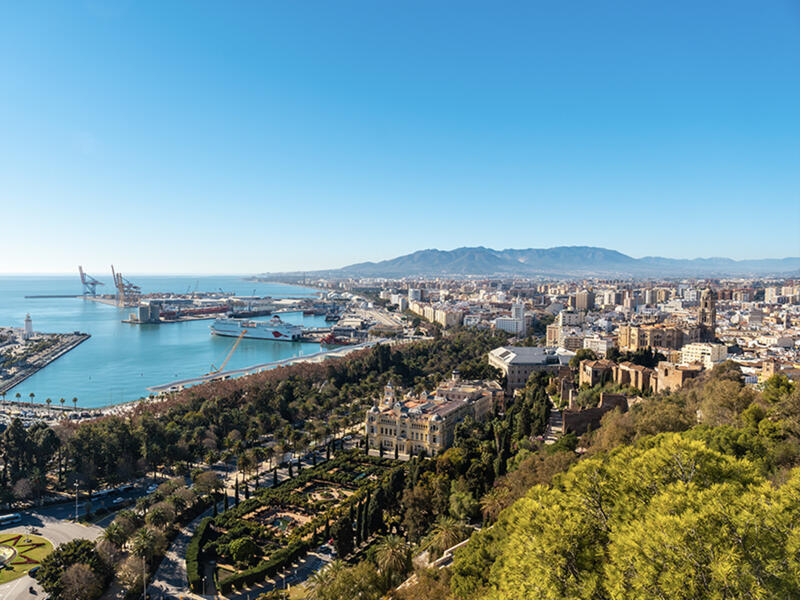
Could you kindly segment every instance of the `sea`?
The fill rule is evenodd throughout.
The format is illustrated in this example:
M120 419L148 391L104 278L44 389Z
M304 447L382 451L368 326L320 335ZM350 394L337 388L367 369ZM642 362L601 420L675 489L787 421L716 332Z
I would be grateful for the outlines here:
M211 335L209 329L212 319L153 325L136 325L122 322L134 309L125 309L79 298L25 298L26 295L65 295L82 293L80 278L76 276L0 276L0 327L23 327L25 315L30 313L34 331L49 333L83 332L92 335L89 339L56 360L8 392L5 399L14 400L18 392L26 402L32 392L36 404L50 397L56 407L63 396L67 406L72 406L72 399L77 397L77 408L93 408L115 405L136 400L149 394L147 387L204 375L215 365L221 365L236 339ZM176 293L224 291L240 295L270 296L276 299L283 298L315 297L319 292L309 288L251 281L235 276L125 276L147 293L166 292ZM320 345L313 343L242 339L225 368L229 370L320 352ZM304 316L301 312L280 314L282 320L308 327L325 327L324 316ZM97 278L106 284L97 288L98 293L113 293L114 289L110 276Z

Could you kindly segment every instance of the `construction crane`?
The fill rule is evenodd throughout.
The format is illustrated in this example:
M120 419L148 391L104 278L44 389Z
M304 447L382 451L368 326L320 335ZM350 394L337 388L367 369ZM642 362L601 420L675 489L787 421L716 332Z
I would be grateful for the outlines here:
M124 278L121 273L115 272L113 264L111 265L112 275L117 292L117 305L121 307L132 306L137 306L141 296L141 288Z
M87 274L83 271L82 266L79 265L79 272L81 280L83 287L83 296L96 296L96 286L101 285L102 287L105 283L99 281Z
M221 372L225 367L239 344L241 340L247 332L247 330L243 329L237 338L235 342L230 350L224 360L218 368L212 364L211 369L207 375L215 375Z

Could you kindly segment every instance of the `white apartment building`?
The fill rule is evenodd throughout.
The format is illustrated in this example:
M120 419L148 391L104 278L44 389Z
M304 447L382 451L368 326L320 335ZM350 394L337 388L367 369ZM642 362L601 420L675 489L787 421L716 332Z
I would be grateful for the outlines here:
M692 343L683 346L681 350L681 362L685 364L698 363L702 364L705 369L711 369L714 365L725 361L727 357L727 349L725 345L712 343Z
M578 326L583 323L583 313L570 310L562 310L558 315L555 323L561 327Z
M522 335L525 331L525 323L524 319L517 319L509 317L497 317L494 321L495 328L515 335Z
M614 339L607 339L596 336L591 337L588 337L583 340L583 348L591 350L597 355L601 357L605 357L607 352L612 348L616 346Z

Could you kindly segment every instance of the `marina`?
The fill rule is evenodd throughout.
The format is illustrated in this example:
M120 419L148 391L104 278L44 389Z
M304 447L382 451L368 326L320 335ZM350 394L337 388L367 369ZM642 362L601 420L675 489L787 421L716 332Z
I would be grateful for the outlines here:
M26 401L32 392L37 400L78 398L78 407L84 409L123 404L150 395L148 387L161 382L195 378L209 372L211 364L220 364L231 348L232 338L210 335L209 320L196 318L172 323L165 327L155 324L131 325L122 321L130 315L131 307L118 307L111 302L88 301L73 292L81 291L81 283L76 276L2 276L0 280L0 326L21 327L27 313L32 315L37 331L69 332L78 331L87 333L90 338L14 386L12 397L18 393ZM223 290L241 297L271 297L283 320L307 330L331 327L323 315L303 315L301 301L312 303L319 297L316 290L293 286L250 281L237 277L202 277L136 276L136 284L151 294L173 294L174 290ZM316 354L323 349L319 343L304 340L278 343L243 338L227 367L233 370Z

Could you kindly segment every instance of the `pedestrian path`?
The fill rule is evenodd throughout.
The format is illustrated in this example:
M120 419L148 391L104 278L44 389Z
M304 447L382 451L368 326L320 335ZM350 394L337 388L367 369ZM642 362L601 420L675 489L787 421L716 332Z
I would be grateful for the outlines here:
M544 443L547 445L554 444L563 434L563 417L561 411L556 408L552 401L548 399L550 403L550 415L544 438Z
M202 519L213 514L213 508L209 509L193 520L182 529L165 554L148 588L151 595L158 599L169 600L177 600L202 597L188 592L187 575L185 559L186 550L195 530L200 523ZM229 506L232 506L233 498L232 494L234 478L238 475L237 471L226 476L225 487L228 492ZM287 469L278 469L278 477L279 483L289 478ZM313 468L311 462L311 456L306 456L302 461L303 469ZM270 474L264 478L262 487L272 487L272 478ZM207 581L207 593L212 594L213 583ZM317 465L325 461L324 455L317 455ZM218 503L217 508L220 513L224 507L224 500ZM288 574L285 583L292 583L291 574ZM250 598L255 598L257 594L253 594ZM208 594L205 598L212 598ZM319 568L321 564L314 565ZM240 597L246 598L246 594Z

